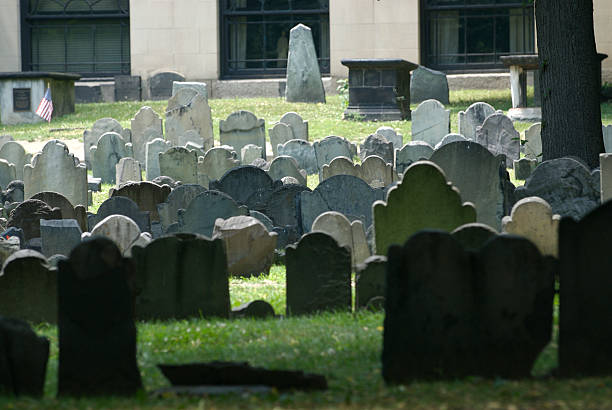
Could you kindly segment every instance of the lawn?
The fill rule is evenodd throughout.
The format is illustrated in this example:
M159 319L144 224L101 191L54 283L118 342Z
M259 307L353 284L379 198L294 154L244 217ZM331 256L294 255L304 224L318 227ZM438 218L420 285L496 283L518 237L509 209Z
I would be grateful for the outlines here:
M138 361L146 392L169 385L155 364L218 360L239 360L274 369L298 369L325 374L330 388L327 392L309 393L272 393L264 395L234 395L199 398L167 396L156 398L144 393L132 398L56 399L58 355L57 327L46 324L35 325L35 330L51 339L51 355L48 368L45 395L43 400L0 398L0 408L154 408L165 409L188 408L201 409L224 408L415 408L457 409L462 408L514 409L519 408L612 408L612 378L592 378L561 380L547 376L556 365L557 342L556 317L554 339L537 361L532 379L523 381L470 379L430 383L415 383L405 386L386 386L382 380L380 361L384 313L379 312L339 312L305 317L262 320L208 320L197 318L190 320L138 323ZM331 135L344 136L355 142L361 141L382 124L397 128L409 140L411 122L349 122L340 120L343 109L341 97L330 96L326 105L288 104L279 99L210 100L215 132L218 139L218 121L238 109L247 109L265 119L269 128L286 111L296 111L309 121L311 141ZM77 113L53 121L51 125L43 124L12 127L0 126L0 134L10 134L18 140L28 140L81 138L83 130L101 117L115 117L125 127L141 105L148 104L161 114L167 102L125 102L127 103L77 105ZM230 279L230 294L232 307L257 299L263 299L272 304L277 314L285 314L285 266L274 266L269 276L244 279ZM487 101L496 108L506 110L511 107L509 91L452 91L450 108L453 131L457 128L457 113L477 101ZM612 104L601 104L604 123L612 123ZM106 198L106 192L95 196L97 204ZM530 124L517 124L520 132Z

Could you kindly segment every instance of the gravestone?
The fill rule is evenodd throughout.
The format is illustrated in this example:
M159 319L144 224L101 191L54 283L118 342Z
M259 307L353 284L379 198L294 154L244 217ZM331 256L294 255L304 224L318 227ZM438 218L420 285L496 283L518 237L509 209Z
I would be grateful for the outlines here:
M313 232L323 232L333 237L337 242L341 246L349 248L351 255L352 267L354 268L370 256L370 253L366 239L365 231L362 222L357 220L352 222L341 213L333 211L328 211L318 216L313 223L311 230Z
M286 88L285 97L287 102L325 103L325 93L322 81L311 29L303 24L299 24L291 29L290 34L287 65Z
M400 149L403 145L403 136L397 133L395 129L387 126L382 126L377 129L375 133L382 136L386 139L393 144L394 149Z
M468 141L465 137L460 134L450 133L452 134L447 134L439 143L438 142L434 148L435 151L443 146L448 144L452 142L463 141Z
M525 157L542 162L542 151L541 128L541 123L535 123L528 128L525 132L525 141L524 147Z
M460 226L451 232L451 236L458 241L465 250L477 251L490 239L498 235L497 231L488 225L480 223L469 223Z
M387 264L385 313L382 360L382 374L386 383L404 383L416 380L445 379L453 380L470 376L511 379L530 377L533 364L551 338L553 313L554 281L553 270L534 245L524 238L508 236L499 236L489 241L478 252L466 251L449 233L426 231L413 235L403 246L390 246Z
M160 138L156 138L146 143L145 158L146 180L150 181L157 177L161 176L159 161L159 154L167 151L170 147L170 142L164 140Z
M394 170L393 164L387 162L378 156L373 155L368 157L360 164L354 164L348 158L342 157L337 157L328 165L324 165L321 174L321 180L325 180L335 175L352 175L363 180L371 186L377 188L386 187L399 179Z
M434 148L429 144L423 141L410 141L400 149L396 149L395 156L395 169L398 174L403 174L408 167L414 162L421 160L428 160L434 152Z
M450 131L450 110L446 110L439 101L430 99L419 104L416 109L412 111L412 141L422 141L426 142L432 146L434 146L444 138Z
M259 146L252 144L248 144L243 146L241 150L241 161L242 165L249 165L257 159L261 159L263 154L263 148Z
M141 232L151 232L150 212L146 211L141 211L136 203L127 197L120 196L116 196L107 199L99 206L97 214L90 214L88 220L89 232L100 222L111 215L122 215L134 221L139 228Z
M159 154L159 160L160 172L162 175L169 176L176 181L180 181L185 184L194 184L198 182L197 168L198 160L198 154L196 150L192 150L182 147L177 147L175 146L163 153Z
M177 222L178 218L177 214L179 209L187 209L190 202L198 195L206 191L205 187L195 184L186 184L177 187L169 194L166 201L157 205L157 208L162 229L164 232L172 224Z
M231 113L226 120L220 120L219 127L220 141L221 145L228 145L234 148L234 151L239 155L238 159L241 160L241 150L245 145L252 144L263 148L262 158L266 160L265 120L257 118L252 112L241 110Z
M510 118L501 113L495 113L486 118L481 127L477 128L476 135L474 140L478 143L482 145L495 155L502 154L506 155L506 166L511 165L513 160L518 160L520 155L520 134L516 131Z
M208 188L210 181L218 180L228 171L240 165L240 163L235 152L231 150L221 147L214 147L207 151L203 157L198 158L197 172L198 176L198 184Z
M7 227L17 227L23 230L24 239L26 242L33 238L40 238L40 220L44 219L48 220L61 219L61 212L59 208L52 208L42 201L34 199L30 199L21 203L11 211L10 216L7 223Z
M171 320L192 317L215 317L228 318L230 309L229 284L225 253L222 240L218 239L212 240L196 235L181 234L156 239L143 248L133 249L133 258L136 269L136 317L141 320Z
M276 315L274 309L269 303L262 300L255 300L250 302L245 303L235 308L232 308L231 317L235 319L237 318L260 319L272 318Z
M449 88L446 75L442 72L433 70L423 66L420 66L412 72L410 82L410 103L419 103L429 99L434 99L439 101L444 104L449 104Z
M13 180L15 181L10 182L6 188L6 189L0 192L0 197L3 203L7 202L11 203L18 202L23 202L24 198L24 186L23 181Z
M453 142L442 147L433 153L429 160L438 165L444 172L448 180L457 187L461 195L462 201L474 203L477 213L477 221L488 225L498 230L501 228L501 220L503 216L508 214L514 201L512 199L512 192L514 188L505 169L505 163L503 155L494 155L484 147L474 142Z
M141 165L138 161L130 157L126 157L119 160L119 162L115 165L116 173L116 186L119 187L129 182L138 182L142 181L142 176Z
M266 171L251 165L247 165L234 168L229 171L218 181L214 181L209 184L210 189L224 192L233 198L238 204L247 206L251 210L262 211L270 196L275 189L282 185L282 181L275 181L270 177Z
M148 81L150 98L153 100L166 100L172 96L173 86L174 82L181 82L185 81L185 77L181 74L177 72L167 71L169 72L160 72L150 77Z
M72 219L46 220L40 219L40 230L42 246L42 254L47 258L57 254L68 256L74 247L80 244L82 232L81 228L76 220Z
M30 199L36 199L44 202L51 208L60 208L61 219L75 219L83 232L87 230L87 215L85 207L78 205L74 208L66 197L56 192L44 191L36 194Z
M485 119L496 112L494 107L484 102L477 102L472 104L464 111L460 111L458 114L458 132L467 139L471 140L475 140L478 127L482 126Z
M384 137L378 134L372 134L365 139L364 143L360 146L359 155L362 161L366 159L369 156L375 155L380 157L388 163L393 164L394 162L394 145Z
M361 220L366 230L372 223L372 205L375 201L384 199L384 190L370 187L366 182L359 178L349 175L335 175L323 181L311 192L305 191L300 193L298 203L303 233L309 232L316 217L321 214L328 211L336 211L341 213L351 221Z
M552 208L553 213L563 217L568 216L578 220L600 204L600 180L598 171L591 172L584 164L572 158L559 158L542 162L526 181L524 186L520 186L515 189L515 199L519 200L528 197L537 196L545 200Z
M356 145L350 142L346 138L335 136L328 136L321 140L314 142L313 146L317 163L318 171L322 170L323 165L328 164L336 157L343 156L351 159L357 155L357 149Z
M10 255L4 263L0 277L0 315L29 321L35 323L57 323L57 272L50 270L45 257L38 252L31 250L20 250Z
M256 211L250 211L249 210L248 215L256 219L263 224L268 231L268 232L272 232L274 229L274 225L271 219L266 215L260 212ZM277 249L278 247L278 240L277 242Z
M208 99L208 95L207 84L204 82L193 82L177 81L173 81L172 86L172 95L174 96L180 90L185 88L192 89L196 91L207 99Z
M116 245L121 253L124 254L131 246L135 241L139 239L141 232L137 224L131 219L123 215L111 215L98 222L91 230L91 237L100 236L105 237L112 240Z
M562 217L559 228L559 255L560 291L559 302L561 307L559 326L559 348L558 353L559 373L564 376L602 376L612 374L612 327L604 325L612 315L612 306L609 302L612 295L612 260L609 256L609 233L612 228L612 202L609 201L584 216L579 222L569 217Z
M159 186L167 185L172 189L178 186L180 186L180 184L170 177L168 176L159 176L150 181L151 182Z
M188 142L193 142L207 150L214 146L211 110L206 98L193 89L181 89L173 96L168 101L168 105L166 109L165 131L166 139L174 146L183 146Z
M273 152L273 157L276 157L278 155L277 151L277 147L279 144L283 144L290 140L295 139L292 128L290 125L281 122L277 122L272 128L268 130L269 137Z
M95 145L100 137L107 132L112 132L120 134L125 140L125 137L129 137L131 134L124 130L120 123L116 119L105 117L107 118L101 118L93 123L91 130L85 130L83 134L84 148L84 160L90 169L91 165L90 148ZM130 137L129 139L125 142L130 142Z
M58 319L59 347L58 396L125 396L132 395L143 388L136 358L136 328L133 318L133 298L129 283L134 274L132 263L122 257L117 247L107 238L93 238L77 246L71 253L69 259L58 262Z
M117 133L111 132L107 132L100 137L95 145L90 148L91 154L91 161L93 176L101 179L103 183L116 183L116 165L122 158L131 156L132 152L131 147L127 145L125 140Z
M21 235L14 235L12 236L4 232L0 238L0 263L2 264L13 254L21 249L20 243L22 242L23 234L22 229L14 228L9 228L12 230L18 230Z
M306 170L309 175L314 174L318 171L318 167L313 144L303 140L295 139L277 146L277 154L291 156L297 160L299 168Z
M15 178L13 179L23 180L23 173L24 165L29 162L28 157L25 150L21 144L15 141L8 141L0 146L0 159L4 159L9 163L14 164L15 168ZM5 187L7 186L7 184L3 184L0 180L0 186Z
M300 198L300 193L304 191L311 192L309 188L303 185L291 184L283 185L275 189L270 196L263 212L266 216L270 218L274 226L274 231L278 233L277 247L282 248L291 243L297 242L301 236L303 232L300 220L300 212L298 208L298 202Z
M214 225L217 218L227 219L233 216L248 215L248 208L244 206L240 206L234 199L225 193L213 190L208 190L198 195L192 199L186 209L180 209L177 214L178 218L178 222L176 228L177 232L193 233L203 235L209 238L213 236Z
M80 165L79 160L69 153L68 149L65 144L57 140L50 140L45 145L41 153L37 153L33 158L31 164L26 164L24 168L24 178L25 198L29 198L39 192L46 191L54 191L62 194L70 201L73 206L80 205L87 207L87 171L85 165Z
M168 196L171 191L171 187L167 185L158 185L152 182L144 181L143 182L133 183L129 183L118 189L111 189L109 197L122 196L127 197L136 203L141 211L150 211L150 219L152 223L159 222L159 215L157 211L157 204L165 202Z
M286 249L285 261L286 265L286 311L287 315L313 314L322 311L350 311L352 303L351 298L351 256L348 248L340 246L333 237L321 232L313 232L303 236L296 245L289 245Z
M10 163L4 159L0 159L0 187L7 187L12 181L16 180L16 169L14 164Z
M357 272L355 280L355 310L367 308L370 303L376 304L382 302L385 296L385 280L387 260L386 256L374 255L368 257L357 268ZM384 308L384 302L381 306L370 306L374 308Z
M280 180L284 177L289 176L294 178L302 185L307 185L306 171L299 169L297 161L292 157L282 155L284 156L278 156L272 160L269 166L268 173L273 180Z
M131 121L131 129L133 152L134 158L142 164L146 164L146 147L149 142L157 138L163 138L162 118L150 107L148 106L142 106Z
M0 317L0 345L4 346L0 354L0 393L4 396L26 396L41 397L44 393L45 379L49 354L49 339L37 336L28 323L17 319Z
M443 170L433 162L419 161L410 166L405 172L401 183L389 190L385 201L375 202L372 209L374 219L375 245L376 255L386 255L390 246L394 244L402 244L413 234L424 229L437 229L450 231L463 224L476 221L476 210L470 202L463 203L459 190L449 183Z
M612 152L612 125L602 125L602 131L605 151L608 153Z
M520 180L526 180L533 172L538 164L538 160L525 157L515 160L514 159L513 164L515 179Z
M612 199L612 154L602 153L599 155L600 163L600 172L601 170L600 181L601 203L603 203L611 199Z
M215 222L213 230L213 238L220 238L224 243L229 274L236 276L256 276L260 274L268 275L274 260L274 252L277 241L277 234L273 232L269 233L264 224L254 217L241 215L223 219L218 218Z
M292 131L294 138L308 141L309 137L308 130L308 121L304 121L300 115L294 112L287 112L280 118L279 123L283 123L289 125Z

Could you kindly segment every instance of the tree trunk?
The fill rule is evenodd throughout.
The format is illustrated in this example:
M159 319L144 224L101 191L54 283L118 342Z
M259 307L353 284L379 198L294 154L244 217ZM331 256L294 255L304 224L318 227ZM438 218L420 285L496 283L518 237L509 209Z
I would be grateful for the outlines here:
M599 60L596 51L593 23L593 0L536 0L535 7L539 55L541 72L540 85L542 100L542 139L543 161L566 156L575 156L584 160L592 168L599 166L599 153L604 151L601 121L600 96Z

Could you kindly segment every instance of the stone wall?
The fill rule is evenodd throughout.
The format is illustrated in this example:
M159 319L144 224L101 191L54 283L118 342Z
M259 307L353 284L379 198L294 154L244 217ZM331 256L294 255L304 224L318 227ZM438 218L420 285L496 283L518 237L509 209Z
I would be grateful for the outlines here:
M0 5L0 72L13 72L21 70L21 52L20 19L19 0L1 0Z

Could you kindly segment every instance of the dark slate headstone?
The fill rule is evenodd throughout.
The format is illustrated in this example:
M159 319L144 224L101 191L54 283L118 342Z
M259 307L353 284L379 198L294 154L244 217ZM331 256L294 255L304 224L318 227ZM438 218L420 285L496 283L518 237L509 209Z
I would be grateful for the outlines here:
M370 302L374 299L384 298L385 294L385 281L387 261L386 256L374 255L367 258L362 265L358 265L355 283L355 310L366 308Z
M186 209L193 198L206 191L206 188L196 184L186 184L176 187L168 196L166 202L158 204L157 208L160 218L160 222L164 230L173 223L177 222L177 213L179 209Z
M185 82L185 77L178 73L174 72L161 72L153 76L148 80L149 86L150 98L153 100L162 100L169 99L172 95L173 81L181 82Z
M477 252L466 251L450 234L438 231L422 231L412 236L403 246L394 245L390 247L388 257L382 363L384 380L388 383L403 383L418 379L452 379L470 376L513 378L529 377L534 362L551 337L554 288L553 270L532 243L526 239L513 236L497 236Z
M275 312L272 306L268 302L261 300L257 300L248 302L237 307L232 309L232 318L254 318L261 319L270 318L275 316Z
M366 138L364 142L360 147L359 156L363 162L368 156L375 155L379 156L387 163L394 164L394 147L392 142L388 141L385 137L378 134L372 134Z
M263 213L271 219L275 227L282 228L278 230L279 236L277 243L284 245L296 242L301 236L303 232L301 227L298 207L297 203L300 197L300 193L305 191L312 192L309 188L298 184L283 185L274 190L268 200Z
M143 182L128 183L124 185L119 189L111 189L110 197L120 196L124 196L129 198L136 203L141 211L150 211L150 223L159 222L159 217L157 209L157 204L164 202L166 202L167 198L170 193L172 188L167 185L160 186L155 183L147 181L141 181Z
M489 226L481 223L468 223L460 226L450 233L466 250L471 250L476 251L482 247L487 241L499 234L499 233Z
M2 191L1 196L2 202L3 204L7 202L11 203L14 202L24 202L24 186L23 181L19 180L15 180L10 182L6 188L6 190Z
M8 221L7 227L17 227L23 229L24 239L26 242L31 239L40 237L40 219L62 219L60 208L52 208L42 201L34 199L30 199L23 202L11 211Z
M59 220L40 220L41 241L42 247L42 252L45 257L49 257L53 255L60 254L65 256L69 255L73 248L80 244L81 240L82 231L79 225L75 219L61 219Z
M102 203L98 209L98 213L90 215L88 218L89 232L102 220L111 215L123 215L133 220L138 226L142 232L151 232L150 212L146 211L141 211L137 204L128 197L120 196L113 196Z
M593 376L612 375L612 328L609 324L612 316L612 258L610 254L610 232L612 232L612 201L608 201L585 216L578 223L568 216L561 219L559 231L560 302L559 367L560 373L565 376Z
M178 222L175 229L172 224L167 231L168 233L175 232L193 233L203 235L212 238L215 221L218 218L226 219L233 216L248 215L248 208L240 205L225 193L213 190L209 190L198 195L188 205L187 209L180 209L178 212Z
M130 260L122 258L120 251L109 238L96 237L82 243L71 252L69 259L58 262L58 315L59 351L58 396L102 396L133 395L143 387L136 359L136 329L133 317L133 296L129 284L133 279L134 271Z
M274 227L274 225L271 219L266 215L260 212L256 211L249 211L247 216L250 216L256 219L262 223L265 227L268 232L272 232Z
M13 317L35 323L57 323L57 273L49 269L46 258L38 252L30 250L20 250L8 257L3 266L0 278L0 316Z
M350 311L352 303L351 298L351 254L348 248L339 246L337 242L330 236L321 232L313 232L303 236L296 245L291 245L286 248L286 315L312 314L321 311Z
M349 175L337 175L329 178L320 183L312 192L305 191L300 193L299 204L300 215L303 232L310 232L312 224L318 215L327 211L336 211L342 213L351 221L358 220L362 221L366 230L372 223L372 204L377 200L384 200L384 190L370 187L366 182L359 178Z
M516 201L531 196L537 196L548 202L552 208L554 214L572 217L578 220L597 207L600 203L600 179L599 172L595 171L591 172L584 164L571 158L560 158L546 161L538 165L531 175L526 181L524 186L517 187L515 191Z
M115 86L115 101L141 101L141 76L120 75L114 76Z
M63 195L59 193L51 191L45 191L35 194L31 199L43 200L50 208L59 208L61 213L61 219L75 219L83 231L87 231L86 210L85 206L79 205L73 207L69 200Z
M513 161L513 166L515 174L515 178L518 180L526 180L533 172L537 166L539 160L535 159L532 159L525 157Z
M235 167L224 174L219 181L212 181L209 185L209 189L220 191L226 193L241 205L246 205L249 209L259 211L264 213L266 203L274 190L282 185L282 181L275 181L263 170L257 167L249 165Z
M140 320L161 319L174 319L192 317L229 317L230 306L228 273L224 247L221 239L210 240L201 236L184 234L156 239L143 248L138 247L133 249L133 258L136 268L136 318Z
M444 104L449 104L449 88L446 74L442 72L433 70L423 66L420 66L412 72L410 83L410 103L418 103L430 99L434 99L439 101Z
M10 318L0 317L0 396L6 395L11 396L34 396L39 397L43 395L47 364L49 355L49 342L47 338L38 336L25 321Z

